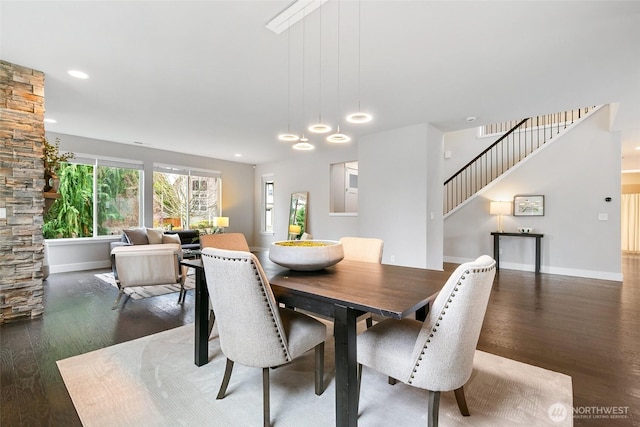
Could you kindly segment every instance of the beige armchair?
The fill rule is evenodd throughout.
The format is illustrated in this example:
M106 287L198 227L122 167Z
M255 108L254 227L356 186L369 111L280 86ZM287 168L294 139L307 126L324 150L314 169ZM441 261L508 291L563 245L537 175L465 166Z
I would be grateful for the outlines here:
M182 250L179 244L163 244L159 245L145 245L121 246L113 248L111 252L113 273L119 292L111 309L117 308L126 287L162 285L180 283L181 287L178 302L181 302L185 295L184 282L185 278L179 264L182 254Z
M422 322L406 318L401 320L389 319L376 324L357 337L357 357L360 368L360 381L362 374L362 365L412 386L428 390L428 427L438 426L438 416L440 392L453 390L462 416L470 415L465 399L463 386L471 376L474 356L495 273L495 262L491 257L484 255L472 262L460 265L452 274L435 300L426 320Z
M221 349L227 359L224 377L217 398L224 398L235 361L245 366L263 368L263 422L265 426L270 426L269 381L269 368L285 364L315 347L315 391L318 396L324 391L323 378L324 342L327 335L327 330L324 324L304 314L278 306L264 272L257 258L253 254L243 251L231 251L213 248L202 248L202 258L208 288L216 318Z

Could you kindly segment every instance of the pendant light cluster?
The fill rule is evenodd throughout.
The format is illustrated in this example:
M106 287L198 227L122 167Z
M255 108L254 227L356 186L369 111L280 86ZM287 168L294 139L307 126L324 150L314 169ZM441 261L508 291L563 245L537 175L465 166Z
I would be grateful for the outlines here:
M305 136L303 131L301 137L291 131L290 126L291 109L290 88L290 77L291 55L290 49L291 39L291 24L289 21L288 36L288 61L287 70L288 86L287 90L288 108L288 121L287 132L278 135L279 140L287 142L295 142L293 148L299 150L312 150L315 148ZM320 15L319 20L320 24L319 49L319 95L318 118L317 123L308 126L307 130L315 135L327 134L332 131L332 127L322 121L322 5L320 4ZM362 124L370 122L373 119L371 115L361 110L360 96L361 90L360 84L361 68L360 60L361 56L360 51L360 27L361 17L360 0L358 0L358 111L354 113L350 114L346 117L347 122L354 124ZM305 116L305 57L304 53L305 41L305 17L308 12L303 11L302 22L302 93L303 120ZM338 123L336 127L336 131L325 138L327 142L339 144L351 141L351 137L345 134L340 132L340 124ZM338 53L337 65L338 81L338 108L340 104L340 2L338 5Z

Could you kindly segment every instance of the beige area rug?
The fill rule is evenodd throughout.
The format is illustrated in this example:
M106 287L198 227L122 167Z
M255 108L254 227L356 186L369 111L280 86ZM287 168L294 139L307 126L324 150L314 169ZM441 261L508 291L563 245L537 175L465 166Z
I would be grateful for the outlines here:
M261 370L236 364L225 399L215 400L223 374L225 361L215 336L209 341L210 364L200 367L194 365L193 324L59 361L58 367L84 426L257 426L262 424ZM440 407L440 426L572 426L572 382L569 376L478 351L476 351L473 375L465 387L471 417L461 417L452 392L442 393ZM335 426L335 384L333 364L334 346L329 338L325 347L325 393L319 397L314 394L313 350L288 365L271 370L271 423L278 427ZM427 392L400 383L390 387L385 377L365 368L363 375L360 407L359 426L426 426Z
M180 284L167 284L165 285L158 285L134 287L126 287L123 292L131 297L130 298L138 300L139 299L162 295L170 293L180 292ZM117 285L112 272L96 274L94 276L101 281L111 285L117 288ZM195 279L193 274L187 276L185 283L185 290L195 289Z

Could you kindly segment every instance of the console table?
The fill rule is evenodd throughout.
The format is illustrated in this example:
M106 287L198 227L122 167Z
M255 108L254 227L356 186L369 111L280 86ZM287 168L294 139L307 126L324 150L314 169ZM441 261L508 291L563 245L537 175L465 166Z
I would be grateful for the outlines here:
M543 234L531 233L521 233L499 232L491 232L494 238L494 258L496 262L496 269L499 269L499 242L501 236L516 237L526 237L535 238L536 245L535 260L535 272L540 274L541 254L541 239L543 236Z

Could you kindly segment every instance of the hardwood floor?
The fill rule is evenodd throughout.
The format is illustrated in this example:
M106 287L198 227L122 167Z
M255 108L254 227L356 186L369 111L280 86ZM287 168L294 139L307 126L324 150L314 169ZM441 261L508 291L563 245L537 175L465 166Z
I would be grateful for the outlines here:
M501 270L497 275L478 346L481 350L570 375L573 379L575 426L640 426L640 256L626 256L622 259L624 283L506 270ZM55 361L193 322L194 298L190 290L183 307L177 304L177 294L127 301L122 310L110 310L117 293L116 289L93 278L101 270L51 275L45 283L45 313L41 319L0 325L0 357L1 375L0 426L77 426L81 425L57 368ZM613 410L622 418L602 418ZM448 264L446 270L456 267Z

